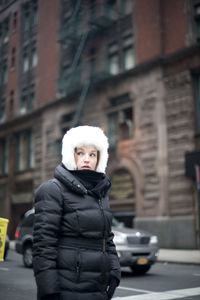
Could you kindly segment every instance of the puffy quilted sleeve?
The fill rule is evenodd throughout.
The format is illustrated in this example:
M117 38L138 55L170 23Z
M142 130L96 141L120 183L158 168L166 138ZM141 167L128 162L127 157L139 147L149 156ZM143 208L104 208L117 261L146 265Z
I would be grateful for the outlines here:
M53 180L49 180L49 181L41 185L36 192L35 197L35 214L33 236L33 264L34 272L36 279L39 297L50 294L59 293L60 290L58 281L57 268L57 251L59 234L61 218L62 214L62 196L59 185Z
M114 234L111 232L107 240L107 243L108 251L111 263L111 276L115 276L113 277L117 278L118 284L119 285L121 277L121 273L119 260L116 249L115 245L113 241Z

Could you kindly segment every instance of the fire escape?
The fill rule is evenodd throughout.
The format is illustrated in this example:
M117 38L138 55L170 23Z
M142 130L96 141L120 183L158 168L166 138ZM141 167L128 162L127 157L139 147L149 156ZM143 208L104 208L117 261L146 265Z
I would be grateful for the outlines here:
M97 35L101 37L105 35L108 28L113 24L114 20L110 14L110 12L113 8L113 1L107 1L103 3L96 4L95 1L85 1L77 0L70 18L61 29L59 35L59 41L63 47L70 48L72 55L72 61L67 71L67 75L61 76L58 81L58 87L60 92L66 96L75 93L75 92L80 94L75 113L72 122L72 126L76 126L78 124L84 104L90 88L99 82L111 76L106 65L106 57L103 62L95 58L95 69L93 65L93 61L89 62L90 63L85 62L85 49L89 47L94 43L94 39Z

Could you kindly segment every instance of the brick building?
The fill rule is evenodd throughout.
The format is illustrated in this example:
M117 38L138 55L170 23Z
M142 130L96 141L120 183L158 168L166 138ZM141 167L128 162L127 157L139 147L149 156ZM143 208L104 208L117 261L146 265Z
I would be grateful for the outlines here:
M114 214L129 225L139 227L158 234L161 246L179 248L199 248L199 209L200 199L195 182L195 165L200 165L200 1L192 0L92 0L88 1L46 0L0 1L0 22L1 26L0 43L0 120L0 159L1 165L0 188L0 215L10 219L9 233L12 237L21 214L33 205L33 190L41 183L52 176L54 168L60 161L60 147L63 134L69 127L81 124L97 125L103 128L109 137L110 145L110 156L108 172L113 184L110 203Z

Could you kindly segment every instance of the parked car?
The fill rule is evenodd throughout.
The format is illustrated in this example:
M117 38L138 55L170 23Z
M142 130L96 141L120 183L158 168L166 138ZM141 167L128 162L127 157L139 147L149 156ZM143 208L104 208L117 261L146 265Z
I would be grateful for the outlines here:
M8 254L9 248L9 238L7 234L6 235L5 247L4 254L4 260L6 260Z
M136 274L140 274L141 275L146 273L157 260L158 252L159 248L158 247L158 240L157 236L156 236L144 231L125 227L122 223L118 222L117 219L113 218L113 226L112 230L114 234L114 240L120 261L120 265L123 267L130 267L132 271Z
M143 274L147 272L150 268L156 261L157 256L158 252L158 241L157 236L151 234L143 231L129 228L125 227L122 223L118 222L114 217L113 220L113 227L112 229L115 235L114 239L119 257L121 266L130 267L132 271L136 274ZM32 255L33 233L34 208L26 212L22 220L16 230L15 236L16 240L16 251L21 254L23 258L23 262L26 267L32 267Z
M33 235L33 229L34 213L34 209L32 209L27 211L24 215L15 232L15 238L16 244L15 242L16 251L17 253L22 254L23 262L25 267L32 267L32 255Z

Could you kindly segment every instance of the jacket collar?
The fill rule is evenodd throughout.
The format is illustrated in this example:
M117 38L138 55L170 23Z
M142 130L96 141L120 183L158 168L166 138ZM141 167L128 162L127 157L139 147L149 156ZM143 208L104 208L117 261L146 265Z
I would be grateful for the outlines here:
M87 190L79 180L72 174L62 165L58 165L56 168L54 173L54 177L60 181L69 188L75 192L76 192L83 195L87 194Z

